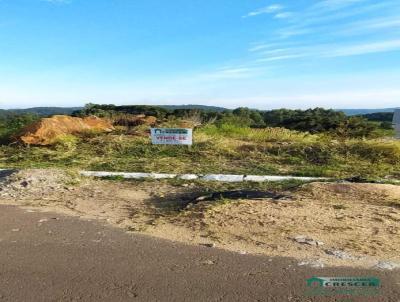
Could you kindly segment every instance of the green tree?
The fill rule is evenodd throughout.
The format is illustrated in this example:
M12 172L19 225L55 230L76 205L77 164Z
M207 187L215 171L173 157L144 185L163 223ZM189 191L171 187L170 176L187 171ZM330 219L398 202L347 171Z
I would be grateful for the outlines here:
M17 136L20 131L26 126L38 120L39 116L35 114L10 114L0 118L0 144L6 144L11 142L15 136Z
M357 138L370 137L374 135L378 129L377 123L372 123L365 119L360 117L351 117L346 120L340 123L339 127L333 132L338 136L344 138Z

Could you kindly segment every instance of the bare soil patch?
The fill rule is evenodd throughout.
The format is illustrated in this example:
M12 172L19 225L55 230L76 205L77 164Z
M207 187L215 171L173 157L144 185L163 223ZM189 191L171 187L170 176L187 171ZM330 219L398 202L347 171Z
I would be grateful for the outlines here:
M24 128L19 135L18 140L29 145L51 145L55 143L57 139L65 135L82 133L86 131L109 132L115 129L109 120L91 116L82 118L63 115L57 115L47 118L43 118L37 122L29 125Z
M191 244L201 244L223 248L242 253L256 253L274 256L286 256L293 257L304 263L322 263L332 265L363 266L372 266L382 260L400 263L400 187L395 185L346 183L317 183L307 184L290 192L284 192L282 199L273 198L232 200L226 199L214 201L206 200L190 203L205 192L193 182L178 186L162 181L140 182L126 182L85 179L56 170L26 170L9 174L4 174L0 181L0 203L18 205L45 211L55 211L78 216L87 219L101 219L132 232L139 232L159 237Z

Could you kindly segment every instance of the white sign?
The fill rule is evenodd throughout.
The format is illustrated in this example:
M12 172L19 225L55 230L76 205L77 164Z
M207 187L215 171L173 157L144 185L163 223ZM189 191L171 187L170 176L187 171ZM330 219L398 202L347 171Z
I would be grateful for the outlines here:
M400 109L395 109L394 115L393 118L393 122L396 134L396 137L400 139Z
M192 145L192 129L180 128L151 128L151 138L153 144L159 144L180 145Z

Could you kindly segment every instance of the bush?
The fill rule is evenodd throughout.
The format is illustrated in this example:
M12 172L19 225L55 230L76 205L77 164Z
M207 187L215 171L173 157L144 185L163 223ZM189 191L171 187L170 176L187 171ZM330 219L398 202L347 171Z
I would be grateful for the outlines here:
M379 136L377 131L379 127L377 124L360 117L351 117L341 122L339 125L333 132L333 134L341 138L356 138L375 137Z
M346 120L346 116L343 112L339 112L332 110L328 110L321 108L314 108L316 109L300 110L291 110L285 109L273 110L264 112L264 120L266 125L272 127L283 127L294 130L310 132L311 133L317 133L336 129L340 124L342 122Z
M61 136L60 136L56 139L55 144L56 148L61 149L66 149L69 151L75 150L78 142L79 142L79 140L76 136L69 134Z
M396 164L400 164L400 142L387 142L374 140L372 141L356 141L351 141L340 145L341 153L348 155L355 155L359 157L372 163L381 163Z
M241 116L230 114L223 117L215 123L220 127L223 127L228 125L231 126L240 128L249 127L251 126L253 122L251 118L246 116Z
M158 106L136 105L119 106L113 105L104 105L92 104L90 103L85 105L84 109L75 113L75 115L80 116L84 116L95 115L101 117L106 117L111 118L116 115L126 114L137 115L142 114L146 115L154 116L158 118L162 118L166 117L169 112L168 110Z
M6 144L11 143L15 135L16 137L20 131L26 126L38 120L39 116L32 114L8 114L8 115L0 117L0 144Z
M381 125L380 123L382 129L388 130L392 130L393 128L393 123L390 121L383 121L385 122L381 122Z

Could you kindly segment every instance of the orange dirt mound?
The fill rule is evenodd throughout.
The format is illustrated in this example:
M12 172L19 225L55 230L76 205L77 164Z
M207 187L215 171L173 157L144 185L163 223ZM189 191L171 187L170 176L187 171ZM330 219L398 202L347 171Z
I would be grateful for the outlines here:
M153 116L146 116L143 120L144 124L152 126L156 124L157 122L157 118Z
M55 143L58 138L64 135L81 133L87 131L111 132L114 129L110 121L92 116L83 118L73 117L62 115L57 115L49 118L44 118L39 121L24 128L21 133L18 139L26 144L39 145L50 145Z
M178 123L178 127L185 128L196 128L194 127L199 126L196 122L188 120L182 120Z
M135 127L141 125L145 125L152 126L156 124L157 122L157 118L153 116L147 116L143 114L137 115L125 114L127 115L121 115L114 118L114 125L130 127Z

